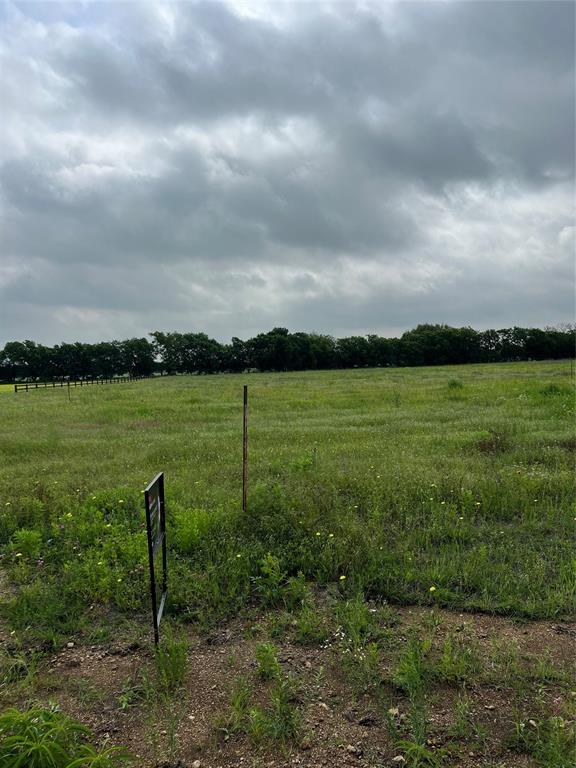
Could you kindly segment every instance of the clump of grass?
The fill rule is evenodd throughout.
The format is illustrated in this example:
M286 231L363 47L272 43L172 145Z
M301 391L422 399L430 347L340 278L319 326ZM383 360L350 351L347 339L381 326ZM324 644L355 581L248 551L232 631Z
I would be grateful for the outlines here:
M246 678L242 676L235 681L232 691L230 701L230 711L221 729L226 733L230 733L234 734L241 731L248 713L252 692L251 686Z
M170 631L165 632L161 642L155 652L156 671L161 689L166 692L172 692L183 685L186 676L188 644L185 639L179 639Z
M509 686L515 686L522 685L525 677L525 674L520 661L520 651L517 642L499 641L495 641L492 646L488 659L488 663L486 673L488 680Z
M576 728L573 722L568 722L560 717L550 717L543 720L524 719L516 721L514 725L514 733L510 741L510 747L517 751L531 756L544 768L573 768L576 751Z
M402 750L405 761L405 765L409 768L438 768L442 765L446 750L431 751L426 745L407 739L397 741L397 747Z
M11 708L0 714L0 765L4 768L69 768L73 766L92 766L100 768L119 768L131 762L129 754L124 750L113 747L98 751L90 742L91 732L78 722L60 712L56 707L45 709L38 707L32 707L24 711Z
M454 717L453 722L449 729L449 733L453 738L465 740L475 739L479 744L485 741L487 734L483 726L476 723L474 719L471 700L464 689L458 696L454 705Z
M6 693L13 695L18 691L23 691L33 686L35 682L38 668L38 660L37 656L34 652L28 653L21 650L12 654L0 656L0 696Z
M273 681L267 692L267 701L264 705L253 703L253 690L245 677L238 678L233 686L229 712L221 721L219 728L228 739L231 734L246 733L255 744L266 742L287 743L296 739L300 731L301 716L298 706L296 683L292 676L283 676L279 669L270 670L268 665L267 672L273 671L267 678ZM270 663L270 648L266 648L266 665Z
M441 654L435 666L435 675L441 682L460 683L470 680L481 671L481 661L477 650L471 643L467 644L465 639L451 634L444 641Z
M509 436L505 432L492 429L490 429L480 435L476 441L476 446L477 450L484 454L490 455L503 453L510 449L511 443Z
M396 747L401 750L405 759L405 765L411 768L440 768L448 751L444 749L431 750L428 746L427 740L428 730L427 726L428 720L428 710L422 700L417 702L413 702L409 717L410 731L409 738L396 740Z
M450 378L447 384L447 388L448 392L447 399L454 401L463 400L464 388L463 382L459 379L455 378Z
M561 395L571 394L570 389L567 387L554 383L550 383L540 388L539 393L541 396L548 397L555 397Z
M555 441L556 445L571 453L576 453L576 437L569 437L567 438L562 438Z

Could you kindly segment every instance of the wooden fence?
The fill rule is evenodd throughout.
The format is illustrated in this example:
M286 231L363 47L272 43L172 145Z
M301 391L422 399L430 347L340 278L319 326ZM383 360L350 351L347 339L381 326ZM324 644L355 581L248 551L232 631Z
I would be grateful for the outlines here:
M77 380L72 381L68 380L64 381L65 380L46 382L27 382L14 384L14 389L15 393L22 391L27 391L38 389L65 387L80 387L92 385L99 385L119 383L121 384L143 379L155 378L155 376L127 376L123 377Z

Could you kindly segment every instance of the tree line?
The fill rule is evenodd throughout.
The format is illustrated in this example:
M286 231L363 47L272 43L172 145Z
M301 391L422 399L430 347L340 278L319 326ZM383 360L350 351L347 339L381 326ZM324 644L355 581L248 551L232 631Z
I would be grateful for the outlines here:
M508 329L477 331L470 327L455 328L450 326L425 324L406 332L400 338L386 338L373 334L340 338L315 333L291 332L279 327L244 341L234 336L229 344L223 344L203 333L153 332L150 337L94 343L64 343L50 347L30 341L8 342L0 352L0 379L6 382L47 380L109 378L114 376L164 374L203 374L252 370L279 371L373 367L392 367L571 358L575 356L576 331L575 327L538 329L513 327Z

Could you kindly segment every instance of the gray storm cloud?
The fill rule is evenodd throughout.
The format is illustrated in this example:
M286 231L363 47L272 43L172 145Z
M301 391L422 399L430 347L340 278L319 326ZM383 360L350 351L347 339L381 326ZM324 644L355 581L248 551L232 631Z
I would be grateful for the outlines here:
M192 3L6 3L1 14L2 230L0 245L0 342L28 337L47 343L140 335L154 329L203 330L220 338L249 335L276 325L332 333L399 332L423 321L484 326L555 324L573 318L574 222L574 4L569 2L427 2L303 4Z

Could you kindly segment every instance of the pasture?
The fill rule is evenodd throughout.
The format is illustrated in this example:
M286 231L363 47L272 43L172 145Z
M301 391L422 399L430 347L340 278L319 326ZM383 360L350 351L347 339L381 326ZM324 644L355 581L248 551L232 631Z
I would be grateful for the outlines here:
M306 765L388 765L401 756L407 765L570 765L576 704L571 653L576 592L574 464L574 386L569 362L267 374L169 377L135 382L127 386L60 390L1 395L0 403L0 521L3 705L54 701L99 732L101 704L121 722L112 740L140 753L138 765L240 765ZM151 649L142 489L159 470L165 470L170 579L165 646L155 655ZM249 501L246 514L241 510L242 384L250 388Z

